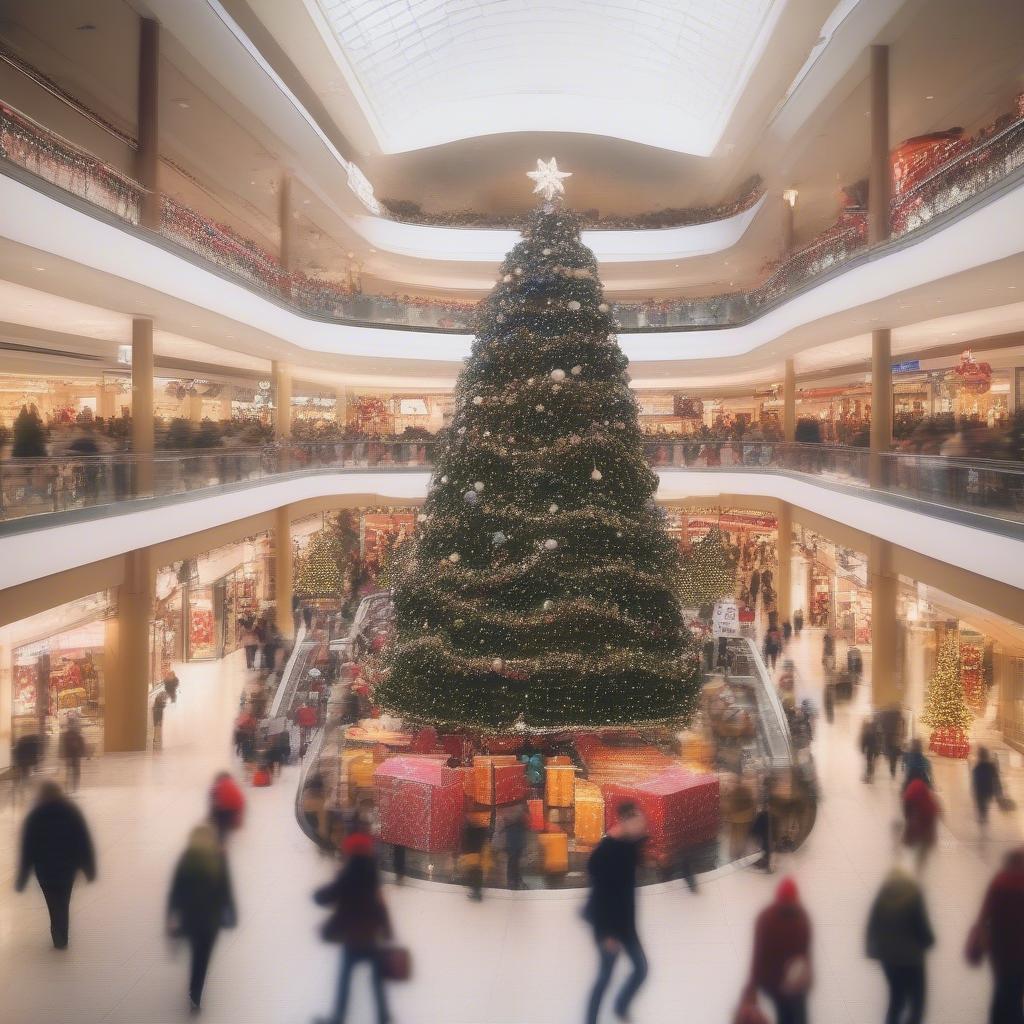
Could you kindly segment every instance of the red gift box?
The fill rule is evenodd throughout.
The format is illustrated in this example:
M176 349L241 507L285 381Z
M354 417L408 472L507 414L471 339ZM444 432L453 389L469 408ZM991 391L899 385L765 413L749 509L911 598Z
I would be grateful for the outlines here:
M644 813L648 823L649 837L646 849L649 857L659 863L669 862L679 850L716 839L719 831L720 812L719 783L717 776L690 772L680 767L671 767L641 782L626 785L609 783L601 787L605 802L606 829L614 823L617 806L628 801L637 804Z
M488 805L499 805L517 802L525 798L528 788L525 773L525 765L510 755L501 755L492 757L478 756L473 758L474 784L474 797L477 802Z
M534 798L527 801L530 829L535 832L545 832L546 824L543 800Z
M394 756L381 763L373 774L377 786L381 839L385 842L427 852L454 850L458 844L463 806L463 786L460 772L446 767L441 760L411 756Z

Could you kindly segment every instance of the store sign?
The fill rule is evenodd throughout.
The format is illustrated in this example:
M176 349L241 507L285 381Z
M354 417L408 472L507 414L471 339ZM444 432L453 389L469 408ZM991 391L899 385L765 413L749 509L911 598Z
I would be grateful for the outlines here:
M712 632L714 637L737 637L741 636L739 612L738 606L732 600L715 603L712 616Z
M920 360L915 359L913 360L907 360L891 365L891 372L895 374L902 373L916 372L920 370Z

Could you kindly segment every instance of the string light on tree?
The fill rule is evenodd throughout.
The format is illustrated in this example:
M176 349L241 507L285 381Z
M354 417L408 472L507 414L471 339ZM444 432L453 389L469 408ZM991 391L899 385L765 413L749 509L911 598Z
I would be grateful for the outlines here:
M970 727L973 717L966 703L961 674L959 636L951 630L942 641L937 655L935 668L927 686L921 720L932 729L928 749L938 754L949 757L966 758L969 752L969 741L966 730Z

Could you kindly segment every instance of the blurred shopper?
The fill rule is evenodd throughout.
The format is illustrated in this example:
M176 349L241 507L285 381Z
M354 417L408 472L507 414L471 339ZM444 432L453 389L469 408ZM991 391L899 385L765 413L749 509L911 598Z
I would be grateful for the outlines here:
M77 792L80 783L81 771L81 762L87 755L87 745L81 727L79 719L73 715L68 720L60 736L58 747L59 754L65 765L65 783L67 791L71 793Z
M317 710L305 701L294 713L294 721L300 731L300 757L305 757L311 732L316 727L318 720Z
M796 637L799 638L801 634L804 624L804 616L802 610L798 609L794 612L793 619L793 627Z
M213 827L203 823L192 830L185 850L178 861L173 877L167 905L167 931L170 936L187 940L191 949L191 964L188 995L192 1012L198 1012L212 952L221 928L235 927L237 917L226 855Z
M863 657L859 648L855 646L850 646L847 651L847 669L853 682L859 684L861 680L863 672Z
M813 982L810 951L811 929L809 918L800 903L796 883L790 878L785 878L779 883L774 902L761 912L755 923L754 944L750 978L745 1001L754 1002L758 990L764 992L774 1005L777 1024L807 1024L807 997Z
M302 608L302 618L307 632L312 629L314 610L311 604L305 603Z
M925 954L935 941L921 888L913 878L900 868L895 868L884 881L872 904L867 925L866 948L867 956L880 962L889 990L889 1000L885 1024L922 1024L926 991Z
M40 763L43 751L43 738L37 733L27 733L20 736L14 744L12 758L15 771L13 794L14 802L18 802L23 795Z
M987 825L989 809L992 801L1003 796L1002 785L997 763L991 756L987 748L979 745L977 749L977 760L971 771L971 786L979 821L982 826Z
M827 629L822 638L822 664L826 674L830 676L834 671L836 666L835 653L835 641L831 633Z
M66 949L69 941L69 910L74 881L80 870L91 883L96 875L94 851L88 828L79 810L65 798L59 786L50 780L41 783L35 807L26 817L21 836L20 858L15 887L19 893L26 888L30 872L34 872L48 908L52 941L55 949Z
M522 873L521 862L530 836L528 812L526 805L522 804L515 809L506 822L504 828L504 841L506 857L506 883L509 889L517 890L525 888Z
M783 646L785 647L790 642L793 632L793 627L789 619L785 619L782 624L782 632Z
M906 727L906 722L901 708L898 703L893 703L879 712L877 717L881 738L883 752L889 763L890 777L895 778L900 760L903 754L903 749Z
M153 750L158 751L162 750L162 732L165 710L167 702L167 695L163 692L159 692L153 702L152 709L153 739Z
M994 976L994 991L988 1024L1020 1024L1024 1019L1024 848L1018 848L1007 855L1004 865L989 885L977 920L968 936L967 957L972 964L979 964L988 956Z
M216 775L209 794L209 812L210 820L221 843L225 843L229 833L241 827L244 813L245 799L240 788L229 772L221 772Z
M169 670L163 680L164 691L167 697L172 703L176 703L177 695L180 684L180 681L176 674L173 670Z
M937 840L937 825L940 814L940 806L933 792L921 778L914 778L905 789L903 795L904 827L903 842L914 854L918 872L922 871L929 855Z
M860 750L863 755L865 763L863 781L869 783L873 781L875 765L881 746L881 739L877 725L873 717L868 717L863 720L859 741Z
M777 660L782 648L782 636L777 626L772 626L767 632L764 643L764 655L769 664L772 671L774 671L776 666Z
M916 738L911 741L909 750L903 755L904 780L903 785L904 793L914 780L921 780L927 787L932 788L932 774L930 761L924 753L922 740Z
M239 644L244 650L246 669L253 670L255 667L256 654L259 647L259 636L251 624L242 627L239 638Z
M586 1018L587 1024L597 1024L602 1000L611 978L619 953L624 951L632 963L633 971L615 998L614 1011L621 1020L628 1020L630 1004L647 976L648 963L636 929L636 872L642 846L647 836L646 820L636 804L625 802L616 807L615 821L590 855L587 868L591 889L583 915L592 927L600 958L599 972L590 995Z
M472 816L468 816L463 828L460 849L460 867L466 884L469 890L469 897L477 901L482 900L487 850L488 828Z
M331 908L331 915L323 926L322 936L326 942L342 944L342 955L335 1007L330 1017L318 1018L318 1024L343 1024L346 1016L352 971L361 962L370 966L378 1024L386 1024L390 1019L385 993L380 946L392 936L390 920L383 898L376 864L373 858L373 839L366 834L352 834L346 840L349 859L334 881L316 891L313 898L317 904Z
M757 810L757 801L753 790L744 777L736 775L732 784L725 789L722 801L722 815L729 828L729 858L735 861L745 855L752 826Z
M751 836L760 844L761 856L752 866L771 874L773 868L774 839L776 830L772 810L774 783L771 773L766 772L759 786L757 809L751 827Z

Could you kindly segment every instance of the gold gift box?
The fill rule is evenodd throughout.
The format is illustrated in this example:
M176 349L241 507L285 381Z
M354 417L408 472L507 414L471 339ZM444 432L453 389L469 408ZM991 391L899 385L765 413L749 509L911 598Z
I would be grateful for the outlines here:
M536 835L542 852L543 869L547 873L566 873L568 869L568 837L566 833L561 831L547 831Z
M584 780L575 780L575 837L578 845L595 846L603 836L605 815L604 800L599 786Z
M545 771L545 796L548 807L572 808L574 800L575 766L569 765L548 765Z

